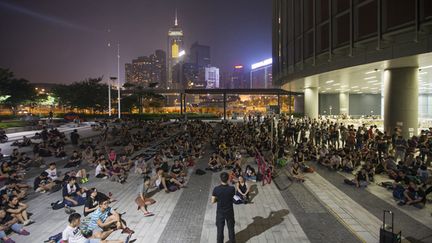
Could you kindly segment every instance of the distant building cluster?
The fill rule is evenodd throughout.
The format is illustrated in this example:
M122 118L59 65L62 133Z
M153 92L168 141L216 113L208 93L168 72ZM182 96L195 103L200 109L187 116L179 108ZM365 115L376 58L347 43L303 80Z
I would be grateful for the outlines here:
M271 63L254 64L250 70L241 65L234 66L232 72L221 72L218 67L212 66L210 46L203 45L198 42L193 43L189 50L185 50L184 33L178 22L177 13L176 11L174 26L168 30L167 43L167 51L158 50L153 54L149 56L142 56L135 59L125 65L126 82L136 85L140 85L144 87L150 87L151 84L157 84L157 87L171 89L210 89L225 88L230 89L263 88L272 88L272 68Z
M132 60L132 63L127 63L125 66L126 82L132 84L136 85L140 85L144 87L147 87L153 83L163 84L167 81L166 72L166 53L161 50L157 50L155 53L149 56L142 56Z

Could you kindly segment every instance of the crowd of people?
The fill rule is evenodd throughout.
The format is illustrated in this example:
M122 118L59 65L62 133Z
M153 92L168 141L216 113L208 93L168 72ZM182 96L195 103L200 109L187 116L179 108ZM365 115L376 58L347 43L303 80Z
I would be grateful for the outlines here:
M46 193L52 194L57 191L61 191L61 198L51 204L53 210L65 208L65 212L71 215L69 219L69 227L61 234L51 236L54 243L61 237L65 240L69 237L69 242L76 242L71 239L81 238L80 233L86 239L98 239L105 242L107 237L117 229L130 236L134 232L126 226L126 222L120 218L122 214L109 207L109 203L115 201L111 193L106 194L98 191L95 187L87 188L85 183L94 182L101 180L109 180L113 183L127 184L129 175L135 173L142 177L142 184L138 189L135 201L139 210L147 217L154 215L147 207L155 203L151 196L151 192L164 191L168 193L186 187L189 169L196 164L196 160L202 157L205 145L213 133L213 129L208 123L200 122L177 122L171 123L125 120L117 123L101 122L98 136L91 138L81 138L77 130L73 131L67 140L67 136L56 129L44 129L30 140L30 144L23 145L20 141L14 142L13 146L19 146L8 156L2 156L1 174L4 185L1 191L1 208L5 208L4 232L9 232L9 228L20 234L29 234L22 227L35 222L30 219L31 213L26 213L27 206L24 202L29 194ZM26 184L26 179L30 178L26 172L37 170L43 170L33 179L33 186ZM32 158L22 151L26 147L34 145ZM5 233L1 239L9 243L14 241ZM83 218L73 207L83 206ZM80 234L70 228L78 227L79 224ZM41 148L48 148L45 152L41 154ZM17 221L8 223L11 217ZM94 170L94 176L89 173ZM62 174L59 170L66 170ZM47 164L46 160L53 161Z
M424 207L428 194L432 191L429 167L432 160L432 129L422 131L420 135L404 139L397 128L391 133L381 131L375 126L362 125L357 127L344 122L321 119L295 118L282 115L277 119L273 116L249 116L242 122L223 122L216 126L201 121L171 122L125 120L114 123L106 121L100 122L97 136L83 139L76 129L68 136L56 129L44 129L33 137L14 142L12 146L17 146L9 156L3 156L0 149L0 182L2 186L0 193L0 238L7 243L14 242L7 232L25 235L30 234L24 227L34 222L26 201L29 194L61 192L61 198L53 198L52 210L64 209L69 214L68 225L64 232L50 238L54 241L61 239L70 242L105 242L114 231L119 230L130 236L133 232L119 213L109 205L116 200L111 193L102 193L95 187L88 188L87 184L104 180L127 185L131 174L137 174L142 177L135 201L137 208L146 218L155 215L150 209L156 202L151 196L158 191L169 193L186 187L191 170L206 151L212 151L206 169L211 172L228 171L228 182L235 187L234 203L243 204L251 202L252 184L261 180L263 175L248 158L261 154L268 163L268 169L275 174L277 168L288 168L291 179L300 183L305 181L304 173L314 172L314 167L319 166L334 171L340 171L353 174L355 179L345 179L346 183L360 188L374 182L378 173L389 179L380 184L392 191L399 205L413 205L419 208ZM72 208L83 206L82 215ZM31 178L30 174L37 170L41 172ZM33 186L26 183L29 178L33 179ZM24 148L33 146L31 152ZM124 242L116 240L111 242Z

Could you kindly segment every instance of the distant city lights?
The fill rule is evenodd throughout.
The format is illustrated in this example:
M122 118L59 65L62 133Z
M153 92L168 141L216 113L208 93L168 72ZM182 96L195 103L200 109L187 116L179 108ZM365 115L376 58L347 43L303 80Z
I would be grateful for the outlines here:
M270 59L267 59L257 63L251 65L251 68L252 70L255 69L262 67L267 66L272 64L272 58L268 58Z

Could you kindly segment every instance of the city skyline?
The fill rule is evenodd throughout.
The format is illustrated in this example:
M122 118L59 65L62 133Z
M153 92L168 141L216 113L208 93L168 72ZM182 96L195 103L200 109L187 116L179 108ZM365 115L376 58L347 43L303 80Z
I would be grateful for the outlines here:
M0 66L11 69L16 75L36 83L69 83L91 77L116 75L116 52L107 51L107 42L113 46L120 42L121 67L135 58L150 53L158 49L166 51L166 40L167 30L174 24L174 11L178 8L178 19L185 33L185 48L187 51L194 42L204 43L212 47L212 63L225 72L231 70L233 65L240 64L247 66L270 55L271 51L271 2L259 1L238 1L234 3L227 1L160 1L156 3L149 1L134 1L122 5L115 1L93 1L85 4L86 8L80 8L82 1L66 2L38 1L38 3L0 0L0 29L9 35L0 37ZM123 67L120 76L123 83L125 75ZM112 70L109 75L106 70ZM242 11L235 10L242 7ZM270 11L263 11L266 7ZM31 41L32 45L27 44Z

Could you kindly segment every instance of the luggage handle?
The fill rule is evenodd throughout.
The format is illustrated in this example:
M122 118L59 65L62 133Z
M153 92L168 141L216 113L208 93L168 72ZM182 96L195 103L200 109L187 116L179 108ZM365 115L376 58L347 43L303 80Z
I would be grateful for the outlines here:
M385 231L385 225L386 219L385 221L386 217L385 218L387 212L388 213L391 215L391 225L392 233L394 233L394 215L392 211L388 210L383 210L383 228Z

